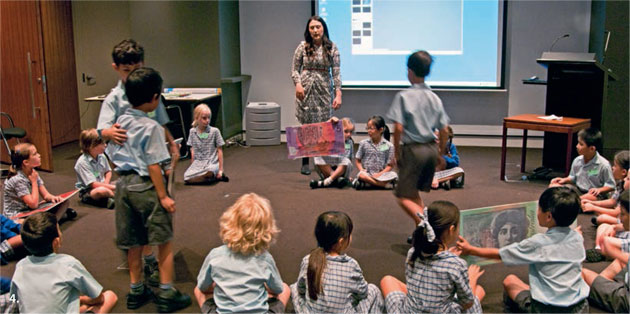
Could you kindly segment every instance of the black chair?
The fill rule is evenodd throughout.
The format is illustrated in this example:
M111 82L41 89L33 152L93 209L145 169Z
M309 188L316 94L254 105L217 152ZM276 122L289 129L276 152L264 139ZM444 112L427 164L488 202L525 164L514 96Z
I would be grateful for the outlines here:
M19 139L26 137L26 131L22 128L16 127L10 115L4 112L0 112L1 117L6 117L10 124L10 128L5 128L0 126L0 135L7 149L7 153L11 156L11 150L9 145L8 140L15 138L19 144L20 143Z

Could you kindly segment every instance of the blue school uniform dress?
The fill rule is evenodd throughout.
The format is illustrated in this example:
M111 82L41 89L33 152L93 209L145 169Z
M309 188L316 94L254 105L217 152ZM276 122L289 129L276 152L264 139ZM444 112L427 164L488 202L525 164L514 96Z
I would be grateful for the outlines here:
M77 259L69 255L52 253L46 256L28 256L17 263L10 289L10 293L15 295L19 305L20 313L78 313L80 305L79 295L86 295L91 298L97 298L101 293L103 288Z
M381 137L381 141L377 143L373 143L372 139L365 139L360 142L356 155L356 158L361 161L361 163L366 173L371 176L383 170L385 167L393 162L395 153L393 144ZM382 174L377 180L382 181L389 181L399 178L395 171L389 171Z
M296 313L380 313L383 309L383 300L379 288L372 284L368 284L357 261L345 254L336 256L326 255L326 264L322 278L322 284L323 292L319 294L317 300L312 300L308 294L307 272L310 254L303 258L297 282L291 285L292 300Z
M498 250L504 265L529 265L529 284L532 299L542 304L560 307L568 307L574 305L588 297L589 293L589 287L584 281L581 274L582 264L585 258L585 252L583 244L583 237L577 232L567 227L554 227L541 234L537 234L520 242L511 244Z
M595 156L587 163L584 162L584 156L579 156L575 158L572 164L569 177L575 184L582 193L585 193L592 188L600 188L605 186L615 189L615 182L610 164L604 157L602 157L596 152Z
M245 255L231 251L226 244L211 250L205 259L197 278L197 287L202 291L206 291L215 282L213 298L217 308L217 313L263 313L268 311L268 294L264 284L274 293L278 294L283 291L283 282L272 256L267 250L258 255L253 254Z
M124 84L119 80L117 84L106 97L102 104L97 125L97 129L99 132L104 129L110 128L117 120L119 116L123 114L126 110L132 107L127 98L124 87ZM155 111L148 114L148 116L156 121L161 125L166 125L170 120L161 99L160 100L158 106Z
M400 291L391 292L385 299L387 313L467 313L483 313L479 300L474 295L469 284L468 265L464 260L449 251L442 251L423 260L418 258L413 263L413 267L406 262L406 271L407 295ZM415 248L411 248L408 252L406 261L410 261ZM464 311L462 306L472 302L473 306Z
M190 133L187 144L193 148L194 156L194 160L184 174L184 181L203 175L208 172L211 172L217 175L219 170L218 148L222 147L225 143L218 128L212 127L209 124L201 134L196 127L190 129Z
M4 203L3 214L10 218L22 212L31 210L21 198L27 195L30 195L32 191L31 183L28 177L20 170L18 170L16 175L5 181L4 192ZM37 183L39 187L45 185L40 176L38 176Z

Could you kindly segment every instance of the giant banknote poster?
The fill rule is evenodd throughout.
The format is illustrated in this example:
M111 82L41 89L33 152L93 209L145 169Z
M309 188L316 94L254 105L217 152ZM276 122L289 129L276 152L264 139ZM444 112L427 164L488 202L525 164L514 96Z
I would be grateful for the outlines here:
M470 242L470 244L479 247L486 247L499 248L520 241L542 231L537 226L537 209L538 205L537 201L526 202L473 209L461 211L460 220L460 234ZM463 256L470 265L472 263L480 265L491 264L499 261L470 256Z
M323 122L321 123L307 124L297 127L287 127L286 131L288 154L288 158L293 159L304 157L335 155L342 155L344 152L344 145L343 128L342 123Z

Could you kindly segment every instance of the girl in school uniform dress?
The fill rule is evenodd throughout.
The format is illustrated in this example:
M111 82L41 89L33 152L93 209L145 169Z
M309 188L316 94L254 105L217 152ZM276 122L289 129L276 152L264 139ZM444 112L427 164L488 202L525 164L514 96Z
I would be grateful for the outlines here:
M228 178L223 172L223 154L222 147L225 143L219 130L209 125L211 114L209 107L204 104L200 104L194 110L194 117L187 144L190 148L192 162L188 169L184 172L184 180L186 184L196 184L220 181L228 182Z

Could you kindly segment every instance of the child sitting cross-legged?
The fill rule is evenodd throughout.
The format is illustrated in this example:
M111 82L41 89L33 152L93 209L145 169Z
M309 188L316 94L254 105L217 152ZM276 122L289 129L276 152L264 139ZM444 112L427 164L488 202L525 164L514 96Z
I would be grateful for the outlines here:
M337 155L314 157L314 162L322 180L311 180L309 184L312 189L323 187L335 186L339 188L342 188L348 185L348 178L352 170L352 165L354 146L354 142L351 137L354 130L354 125L349 118L342 118L341 121L343 127L344 141L344 155ZM335 123L339 123L340 120L336 117L332 117L329 121Z
M392 170L395 164L394 148L393 144L388 141L390 137L390 132L384 120L381 116L372 116L367 123L367 129L369 138L361 141L356 156L355 162L359 173L353 183L353 187L358 190L368 187L376 187L383 188L387 187L388 183L391 183L393 187L398 178L398 174Z
M104 291L102 286L97 282L77 259L69 255L57 253L62 243L62 234L54 214L46 212L40 212L29 216L24 222L21 233L25 248L32 254L17 263L10 290L11 295L15 296L15 301L19 306L20 313L76 313L80 312L109 313L118 300L116 294L110 290Z
M206 104L198 104L194 110L194 119L187 144L190 148L192 164L187 169L184 174L184 180L186 184L199 184L220 181L229 182L228 178L223 172L224 161L222 147L225 143L218 128L210 126L211 111Z
M546 189L539 198L537 215L539 226L549 228L545 233L537 234L520 242L510 244L499 249L495 248L481 248L470 245L462 236L457 243L462 255L473 255L482 257L502 260L506 265L529 265L529 286L513 274L508 275L504 280L503 284L506 294L506 304L510 312L555 313L560 312L589 313L588 303L586 299L589 293L589 288L581 276L582 264L585 258L584 248L582 235L569 227L575 220L580 210L580 200L577 194L569 188L561 187L554 187Z
M422 313L426 312L437 313L482 313L480 302L485 297L485 289L476 283L483 273L477 265L472 265L468 268L465 261L450 251L448 247L456 242L459 231L459 209L449 201L434 201L420 215L421 222L413 233L412 248L407 252L406 275L406 284L391 276L385 276L381 281L381 289L384 295L387 313Z
M627 257L626 260L614 259L612 263L599 274L589 269L582 269L582 275L587 284L590 286L589 302L594 305L609 312L618 313L628 313L630 310L630 287L627 280L628 276L628 271L624 266L627 262ZM619 205L621 209L620 219L624 230L629 232L630 228L629 199L629 191L625 190L619 198ZM604 237L600 242L601 247L606 251L607 245L606 241L630 241L629 239L618 239L611 237ZM610 252L606 252L608 254L615 255Z
M625 185L629 173L630 159L630 151L624 150L615 154L612 167L612 173L613 177L617 183L616 188L613 194L610 198L603 200L594 200L582 199L582 210L585 212L591 212L596 214L596 217L592 217L591 221L596 225L599 225L604 223L611 224L617 223L617 217L620 213L617 209L617 203L620 193L626 190Z
M383 300L380 290L373 284L368 284L357 261L345 254L352 240L353 223L348 215L342 212L334 211L328 211L319 215L315 228L315 235L318 245L311 253L302 259L298 280L291 287L294 309L299 313L381 313L383 309Z
M114 194L116 187L111 182L112 172L104 152L107 145L98 134L97 129L92 129L84 130L80 133L79 142L81 148L82 154L76 162L74 167L77 177L77 182L75 186L80 189L79 194L82 202L88 204L113 209L114 205Z
M197 282L194 292L202 313L262 313L266 312L279 313L284 313L286 305L290 297L290 291L288 285L282 281L274 260L268 250L278 232L269 200L254 193L250 193L242 196L228 209L224 212L220 219L220 236L225 245L212 249L205 259L198 275Z

